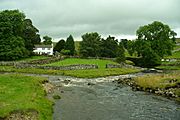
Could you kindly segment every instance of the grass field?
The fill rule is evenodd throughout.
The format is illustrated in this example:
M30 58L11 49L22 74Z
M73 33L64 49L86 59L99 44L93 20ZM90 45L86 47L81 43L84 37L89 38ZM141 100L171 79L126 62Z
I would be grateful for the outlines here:
M25 58L17 61L23 61L27 62L35 60L39 60L48 58L50 57L44 56L32 56L28 58Z
M24 112L30 110L34 110L38 112L38 119L41 120L52 120L52 102L51 102L45 98L45 93L41 84L45 79L46 78L35 77L29 76L25 76L18 74L10 74L6 75L0 75L0 116L1 118L9 116L10 113L14 111L19 111Z
M93 64L98 65L99 69L105 69L107 63L108 64L116 64L118 63L108 60L94 59L86 59L72 58L68 58L70 59L66 59L62 61L56 62L50 64L46 64L46 65L51 66L65 66L69 65L82 64Z
M80 70L49 70L39 69L31 68L17 69L11 66L0 66L0 72L13 72L24 73L41 74L46 74L59 75L63 75L76 77L83 78L90 78L103 77L107 76L118 75L132 73L138 72L140 71L139 69L127 68L122 68L106 69L96 69Z

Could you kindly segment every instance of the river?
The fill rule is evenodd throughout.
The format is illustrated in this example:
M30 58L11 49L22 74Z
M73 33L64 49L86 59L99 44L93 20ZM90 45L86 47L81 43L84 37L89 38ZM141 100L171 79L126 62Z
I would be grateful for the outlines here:
M61 100L56 100L54 108L53 120L180 120L180 105L169 99L144 92L138 91L132 91L130 87L124 85L118 84L114 81L122 77L134 77L138 75L122 75L118 76L101 78L85 79L69 77L61 76L48 76L50 82L56 86L55 93L53 94L58 94L61 96ZM140 75L142 74L137 74Z

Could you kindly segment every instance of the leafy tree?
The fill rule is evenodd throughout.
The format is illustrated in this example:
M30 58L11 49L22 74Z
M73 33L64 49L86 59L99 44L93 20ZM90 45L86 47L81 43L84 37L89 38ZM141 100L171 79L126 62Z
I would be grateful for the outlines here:
M22 36L25 41L25 46L28 51L29 49L29 52L31 52L31 55L35 44L40 44L41 41L40 36L38 33L40 31L32 25L32 21L29 19L25 19L24 22L23 32Z
M62 49L61 52L61 54L66 55L70 55L70 50L68 50Z
M70 35L67 39L65 45L65 50L69 50L70 51L69 55L74 55L75 51L75 47L74 40L72 35Z
M117 53L116 57L117 56L116 60L118 63L125 62L126 58L125 55L125 51L124 47L122 43L119 43L117 51L116 55Z
M118 40L115 39L115 37L108 36L106 40L102 39L101 41L100 50L100 56L102 57L106 57L113 58L117 56L118 44Z
M0 47L0 60L14 60L19 59L23 57L27 57L29 54L25 47L24 40L22 37L23 29L23 22L25 19L25 15L17 10L5 10L0 12Z
M171 50L173 50L173 45L174 47L173 41L176 34L175 32L171 30L169 26L157 21L156 21L151 24L147 24L149 25L142 26L138 29L136 33L138 37L138 40L141 41L148 41L150 42L150 46L154 52L162 58L165 56L163 55L169 55L171 54Z
M127 48L126 48L130 56L131 55L132 56L135 52L135 42L130 40L128 41L127 42ZM124 46L124 45L123 44L123 46Z
M55 51L53 52L58 51L56 52L61 52L62 49L65 49L65 40L61 39L55 46L53 50Z
M150 43L146 42L144 45L144 50L142 52L142 56L140 64L139 62L140 66L147 67L153 67L161 64L161 61L160 56L159 56L154 52L150 46Z
M43 40L43 44L47 45L51 45L52 43L52 38L46 35L46 36L43 37L44 41Z
M121 43L126 50L128 47L128 40L126 39L121 39Z
M101 40L101 36L96 32L91 32L93 33L87 33L83 35L82 36L82 42L80 44L80 54L84 57L98 57L100 53L100 45L101 41L99 40Z
M151 24L145 25L146 26L141 26L137 31L138 38L135 42L134 48L135 46L135 51L137 52L138 56L142 58L142 66L149 67L153 67L160 64L162 62L160 61L165 55L169 55L171 54L171 50L173 50L174 42L174 41L176 34L175 32L171 30L169 26L157 21L156 21Z

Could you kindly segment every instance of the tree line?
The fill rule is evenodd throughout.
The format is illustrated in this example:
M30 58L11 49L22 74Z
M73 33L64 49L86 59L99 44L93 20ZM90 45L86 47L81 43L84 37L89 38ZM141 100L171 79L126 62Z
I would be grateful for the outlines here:
M25 57L27 57L31 55L34 47L34 44L39 44L41 41L39 33L39 30L35 27L33 25L31 20L30 19L26 19L24 13L23 13L18 10L6 10L0 12L0 60L14 60L19 59Z
M177 34L173 31L171 30L169 26L158 21L154 21L153 23L139 27L140 28L136 31L136 35L139 37L136 40L132 41L124 39L122 42L123 45L131 56L135 56L139 58L135 59L134 60L134 61L137 65L145 67L151 67L156 66L161 64L161 60L164 56L171 55L172 53L173 48L175 45L175 37Z
M170 29L171 28L167 25L157 21L154 21L153 23L139 27L135 34L139 37L135 40L131 40L123 39L119 42L115 37L109 36L107 38L103 38L96 32L89 33L85 33L82 37L82 41L80 43L79 56L84 57L101 57L116 58L119 63L125 61L125 51L128 51L129 54L136 57L136 59L128 58L134 61L137 65L142 66L148 67L155 66L160 64L163 57L167 55L171 55L171 50L172 52L174 46L176 33ZM25 14L17 10L5 10L0 12L0 60L15 60L20 59L24 57L27 57L33 54L33 49L35 44L41 44L40 34L39 36L39 30L33 25L31 20L26 18ZM70 35L65 42L63 39L58 42L54 48L54 52L58 52L65 55L77 55L77 51L75 51L75 43L72 35ZM43 44L52 44L52 38L48 36L44 36L43 39L44 39Z

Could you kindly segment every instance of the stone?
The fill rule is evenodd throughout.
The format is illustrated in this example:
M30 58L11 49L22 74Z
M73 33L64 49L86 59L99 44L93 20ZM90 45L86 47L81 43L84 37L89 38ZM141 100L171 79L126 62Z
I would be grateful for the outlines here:
M90 86L95 85L94 83L90 83L90 82L86 85Z

